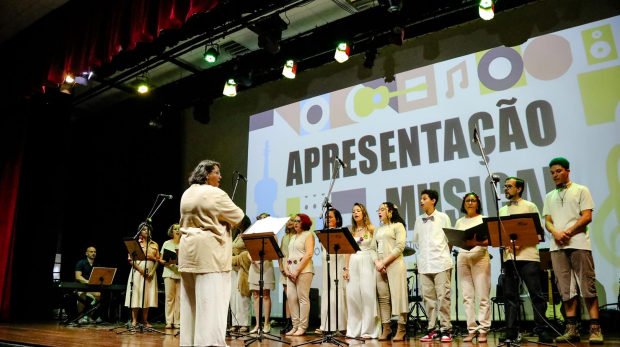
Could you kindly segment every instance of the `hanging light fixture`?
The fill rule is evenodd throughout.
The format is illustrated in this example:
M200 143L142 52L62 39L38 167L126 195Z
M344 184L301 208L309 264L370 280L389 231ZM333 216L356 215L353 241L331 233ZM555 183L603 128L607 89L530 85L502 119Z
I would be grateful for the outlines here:
M223 91L223 95L227 96L232 97L236 96L237 92L237 84L233 78L231 78L226 81L225 86Z
M204 57L204 59L207 63L212 64L216 62L219 56L219 51L213 47L211 47L205 52Z
M65 78L65 82L69 84L73 84L75 81L74 77L70 74L67 74Z
M350 51L350 45L346 42L342 42L337 45L337 48L335 54L335 60L339 62L340 63L342 63L348 60Z
M290 60L287 60L284 66L282 74L283 76L290 79L294 79L296 77L297 65L297 61L293 59L288 59Z
M479 14L482 19L486 20L490 20L494 18L494 4L493 0L480 0L479 5Z

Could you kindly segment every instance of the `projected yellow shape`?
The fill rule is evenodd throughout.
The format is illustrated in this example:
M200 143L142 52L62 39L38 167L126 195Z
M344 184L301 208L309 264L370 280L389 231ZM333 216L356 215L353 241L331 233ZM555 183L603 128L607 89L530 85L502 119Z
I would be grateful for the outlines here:
M358 117L368 117L375 109L383 109L388 106L389 100L393 97L416 91L423 91L427 90L427 83L422 83L411 88L398 91L390 92L388 88L383 86L376 88L365 87L357 91L354 97L354 110Z
M587 126L611 122L614 122L616 118L616 112L619 108L620 96L620 66L616 66L610 68L579 74L578 78Z

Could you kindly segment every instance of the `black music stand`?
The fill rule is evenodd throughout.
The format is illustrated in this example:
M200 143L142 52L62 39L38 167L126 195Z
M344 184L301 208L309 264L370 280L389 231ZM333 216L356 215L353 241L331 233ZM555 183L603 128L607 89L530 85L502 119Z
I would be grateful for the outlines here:
M336 309L336 329L332 332L331 319L331 273L330 254L335 254L336 261L335 268L338 269L337 256L339 252L342 254L353 254L360 250L359 246L350 231L346 228L334 228L315 231L320 242L327 251L326 257L328 282L327 305L327 329L324 330L324 337L297 345L294 347L309 344L314 344L331 343L342 347L344 345L348 346L348 343L335 338L339 333L338 329L339 321L339 317L338 312L339 308L338 301L338 290L339 280L337 277L334 281L336 288L336 299L335 303ZM355 338L347 337L353 339L361 341L365 343L365 340L361 338Z
M539 213L524 213L501 217L501 231L498 217L489 217L483 218L483 224L486 228L489 238L489 245L493 247L499 247L501 253L506 248L512 248L513 261L517 261L515 246L525 247L528 246L537 246L540 242L544 241L544 232L541 225ZM533 341L531 341L521 338L521 343L534 343L549 346L554 346L556 345ZM517 326L521 327L519 315L517 313ZM511 345L519 346L516 342ZM538 314L544 315L544 313L538 312ZM517 287L520 284L516 283ZM504 297L506 301L506 295Z
M133 296L133 290L134 284L133 277L135 265L135 260L146 260L146 257L137 239L130 237L125 237L123 241L127 250L131 257L132 261L132 265L130 277L130 304ZM126 331L133 328L133 326L129 321L125 324L109 329L109 331L113 331L120 328L126 328L122 332ZM128 307L129 313L129 319L133 318L132 317L132 312L131 307ZM120 310L119 312L119 318L120 316Z
M264 260L275 260L284 257L278 245L274 232L256 233L247 233L247 232L241 236L252 259L260 259L259 299L259 311L256 318L259 329L256 336L244 341L246 347L256 341L262 342L264 339L286 344L290 344L289 342L283 341L282 342L281 337L264 332L260 324L263 313L263 287L264 289L263 272Z

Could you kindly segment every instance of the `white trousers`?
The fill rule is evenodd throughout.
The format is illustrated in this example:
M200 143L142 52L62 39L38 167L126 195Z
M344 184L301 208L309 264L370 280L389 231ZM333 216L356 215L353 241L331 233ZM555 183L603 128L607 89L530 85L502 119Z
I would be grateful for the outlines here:
M379 316L378 302L376 295L376 271L368 250L357 254L352 254L350 258L349 267L350 280L346 284L346 294L348 315L347 326L347 336L352 337L366 337L377 338L381 333L381 320Z
M239 272L233 269L231 272L231 296L230 303L232 314L232 326L250 326L250 296L246 297L241 295L238 289Z
M180 303L181 283L180 279L176 279L167 277L164 280L166 297L165 304L165 310L166 324L180 324Z
M459 252L457 260L457 268L459 281L463 295L464 308L466 313L468 333L473 333L477 330L481 333L488 333L491 323L491 303L490 299L491 283L491 269L488 251L484 250L479 252ZM479 300L478 317L477 319L481 326L476 323L476 307L475 302L476 296Z
M228 308L231 290L231 272L221 272L201 274L181 272L181 315L180 346L186 347L226 346L225 340Z

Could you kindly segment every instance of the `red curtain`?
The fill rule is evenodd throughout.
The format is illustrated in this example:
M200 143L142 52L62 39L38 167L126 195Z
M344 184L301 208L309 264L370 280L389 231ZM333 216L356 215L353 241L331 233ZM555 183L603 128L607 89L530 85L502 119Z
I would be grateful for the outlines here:
M4 147L1 153L0 162L1 171L0 172L0 321L5 321L9 319L10 310L11 284L11 277L13 253L16 227L15 223L17 212L17 204L23 153L23 121L20 119L13 119L13 121L2 123L5 125L10 124L10 130L8 128L3 131L3 141L0 141Z
M122 51L132 51L139 42L152 42L162 30L179 29L193 14L208 12L222 0L107 0L94 3L89 1L70 4L64 9L63 19L59 25L64 28L58 41L53 50L47 81L54 85L61 84L67 74L77 74L90 71L91 67L111 62L112 58Z

